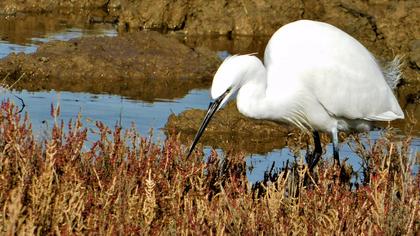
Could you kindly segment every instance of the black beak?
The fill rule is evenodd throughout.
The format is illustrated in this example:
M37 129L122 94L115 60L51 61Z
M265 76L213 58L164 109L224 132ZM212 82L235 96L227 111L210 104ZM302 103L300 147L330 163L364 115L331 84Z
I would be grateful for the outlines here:
M230 91L228 90L220 96L215 100L209 104L209 107L206 115L198 131L190 148L188 153L187 158L191 155L194 149L200 138L204 132L205 129L213 116L218 109L221 104L221 103L228 93Z

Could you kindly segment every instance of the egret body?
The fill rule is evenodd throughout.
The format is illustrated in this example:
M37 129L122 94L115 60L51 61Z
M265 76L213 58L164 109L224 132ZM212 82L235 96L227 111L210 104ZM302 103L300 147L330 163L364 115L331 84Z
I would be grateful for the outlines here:
M305 20L300 20L281 27L270 39L265 50L264 63L256 57L251 55L237 55L226 58L219 68L214 77L211 89L212 103L190 149L190 155L208 123L215 112L221 108L226 102L236 96L238 110L247 117L290 123L295 125L304 130L313 132L315 140L315 153L318 160L322 152L319 137L318 131L328 132L332 135L334 154L334 158L338 161L338 131L346 131L352 129L369 131L371 121L388 121L405 117L392 91L400 76L398 61L394 62L387 71L380 67L370 52L358 41L343 31L327 23Z

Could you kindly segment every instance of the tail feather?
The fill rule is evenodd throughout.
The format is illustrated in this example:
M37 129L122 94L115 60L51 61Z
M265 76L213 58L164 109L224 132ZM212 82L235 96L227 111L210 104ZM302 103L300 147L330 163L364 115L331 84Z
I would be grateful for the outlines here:
M396 57L383 68L383 73L386 81L390 88L394 90L396 88L400 81L402 76L401 68L403 64L403 56L397 55Z

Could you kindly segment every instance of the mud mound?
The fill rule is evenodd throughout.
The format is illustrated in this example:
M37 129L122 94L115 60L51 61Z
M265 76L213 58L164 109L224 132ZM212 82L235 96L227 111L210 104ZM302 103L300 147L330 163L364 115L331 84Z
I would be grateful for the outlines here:
M251 153L266 153L276 148L280 148L286 146L286 139L289 133L296 129L290 126L269 121L257 120L251 119L240 114L236 107L236 103L232 102L216 113L206 129L200 141L200 142L213 147L219 147L225 150L246 152ZM165 127L165 131L169 134L180 134L181 140L185 143L191 142L201 123L205 115L206 111L197 109L192 109L181 112L178 116L173 114L169 116L168 121Z
M8 77L9 82L23 75L23 80L18 83L18 88L22 87L29 90L52 89L78 92L107 93L119 94L133 98L151 101L157 98L165 98L170 99L184 96L190 89L208 86L219 63L215 54L205 49L192 49L174 39L155 32L137 32L115 37L92 37L73 40L66 42L52 42L41 45L37 52L33 54L12 54L0 61L0 78Z

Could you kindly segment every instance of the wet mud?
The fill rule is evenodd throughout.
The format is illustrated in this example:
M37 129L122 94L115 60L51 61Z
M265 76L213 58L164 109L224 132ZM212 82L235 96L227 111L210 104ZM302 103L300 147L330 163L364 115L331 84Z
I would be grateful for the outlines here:
M91 30L107 28L111 29L116 28L108 21L103 20L104 23L99 23L93 24L89 21L94 17L104 17L104 12L100 10L94 10L92 11L80 11L76 14L69 12L48 12L40 14L36 14L22 13L14 15L0 15L0 40L9 41L7 42L23 45L33 43L33 38L42 38L51 33L63 31L70 27L86 30Z
M11 82L23 77L15 86L16 89L23 88L29 90L60 90L76 92L109 93L122 95L130 98L151 101L158 99L171 99L183 97L193 88L202 88L210 85L212 77L220 62L216 53L204 48L189 48L174 38L163 35L157 32L146 31L120 35L116 37L90 37L72 40L65 42L59 41L42 44L35 54L12 54L0 61L0 78L7 78L6 81Z
M398 90L396 91L396 95L399 101L400 106L405 112L406 116L404 120L396 120L392 122L392 126L398 128L406 134L419 137L420 135L420 82L416 83L404 83L398 87Z
M221 148L226 151L264 154L276 148L281 148L285 146L287 142L287 138L290 133L297 130L293 127L287 125L269 121L251 119L239 113L234 102L230 102L227 106L216 113L206 129L199 142L209 146ZM193 139L205 115L206 111L198 109L191 109L183 112L178 115L173 114L169 116L168 121L165 127L165 133L172 135L180 135L182 142L189 143Z
M67 1L45 0L26 0L22 1L10 0L2 0L0 3L0 15L8 15L13 16L21 14L30 13L42 14L54 12L67 13L73 13L71 14L79 13L82 11L98 9L104 9L109 1L110 0L77 0Z
M21 1L5 0L0 2L0 14L9 17L14 17L31 14L55 15L59 17L65 15L80 16L84 21L92 24L101 23L113 23L117 25L120 31L136 31L144 29L158 29L162 31L168 31L179 32L190 37L187 42L193 42L196 35L223 35L231 39L238 35L257 36L269 36L284 24L300 19L310 19L328 22L342 29L359 40L381 60L390 60L397 54L406 56L407 66L404 71L407 81L418 81L420 60L419 51L420 30L418 26L420 22L420 2L415 0L398 1L394 0L357 1L337 0L279 1L227 0L218 0L209 2L204 0L181 0L177 1L167 0L145 0L141 1L119 0L82 0L66 1L44 0L40 1L34 0ZM200 38L195 44L202 42Z

